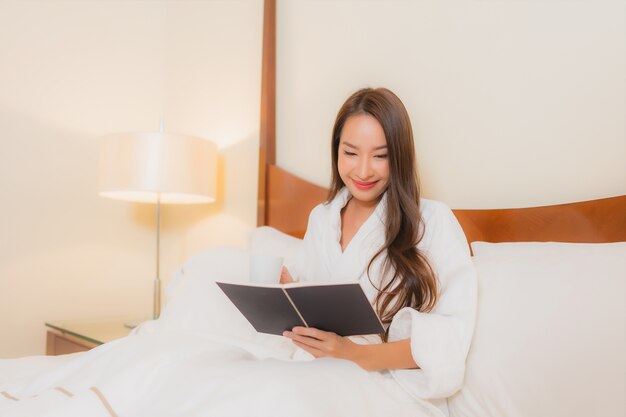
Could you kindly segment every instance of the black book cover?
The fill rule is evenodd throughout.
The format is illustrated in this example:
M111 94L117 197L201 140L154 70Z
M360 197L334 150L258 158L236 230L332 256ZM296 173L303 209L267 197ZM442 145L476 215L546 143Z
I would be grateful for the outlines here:
M303 326L305 325L285 294L282 288L278 287L266 287L234 284L217 282L217 284L227 296L258 332L278 335L282 335L283 331L290 329L296 326Z
M295 284L268 286L248 284L234 284L217 282L217 284L257 331L277 335L296 326L312 327L346 336L383 333L384 329L372 306L358 283L319 285L321 284Z
M285 289L296 306L307 325L325 331L330 331L342 336L373 334L383 333L384 329L372 306L358 283L340 284L290 287Z

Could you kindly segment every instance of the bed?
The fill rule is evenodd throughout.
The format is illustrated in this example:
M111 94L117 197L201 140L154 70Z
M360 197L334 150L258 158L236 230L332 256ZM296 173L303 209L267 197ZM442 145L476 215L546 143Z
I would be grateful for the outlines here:
M335 360L296 361L292 344L283 338L257 334L221 294L209 290L212 279L239 281L246 276L249 251L283 256L287 264L297 256L307 212L299 193L304 191L313 204L325 198L325 190L303 181L273 165L268 165L268 192L262 206L269 222L251 232L248 250L236 248L214 248L195 255L181 266L167 287L165 308L159 320L144 323L130 336L86 352L61 356L0 360L0 416L81 415L106 416L143 415L157 416L250 415L293 416L347 415L378 416L518 417L527 416L624 416L626 409L626 303L626 196L548 207L502 210L455 210L474 252L473 263L478 273L479 295L477 323L468 359L464 387L451 397L430 406L413 400L394 388L394 382L383 375L372 378L355 365Z
M541 207L485 210L453 210L465 233L472 252L479 282L479 300L476 330L468 358L465 387L446 401L445 412L451 417L505 416L510 417L535 416L626 416L626 271L626 195L604 199ZM299 178L273 164L267 164L266 200L259 204L260 217L268 228L254 241L252 247L275 247L277 252L265 249L266 253L289 254L294 242L285 237L301 238L305 232L307 214L311 207L326 199L326 190Z
M108 416L140 415L161 416L231 415L314 416L324 415L476 417L493 416L623 416L626 409L626 308L623 297L626 292L626 196L548 207L502 210L456 210L474 252L473 263L478 273L479 295L477 324L468 359L464 387L451 397L430 407L414 401L393 387L393 381L383 376L372 378L352 364L334 360L292 361L297 353L285 338L257 334L219 292L209 290L212 279L239 281L247 275L248 252L282 255L288 265L297 255L307 209L298 195L302 191L313 200L325 198L325 191L271 165L268 177L272 182L263 206L270 222L252 231L248 250L236 248L213 248L195 255L181 266L167 287L165 308L159 320L144 323L130 336L86 352L56 357L36 357L0 361L0 416L81 415ZM275 172L289 180L271 179Z

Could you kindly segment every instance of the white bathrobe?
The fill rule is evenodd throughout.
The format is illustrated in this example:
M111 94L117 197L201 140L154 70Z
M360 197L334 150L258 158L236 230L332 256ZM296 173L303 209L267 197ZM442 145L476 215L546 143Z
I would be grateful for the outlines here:
M436 399L450 396L460 388L463 382L465 363L473 331L476 311L477 291L476 275L465 236L452 211L442 203L421 199L421 214L425 224L423 237L417 248L426 254L439 282L440 288L439 300L431 313L423 313L411 308L404 308L397 313L390 326L389 341L410 338L413 358L420 368L416 370L391 370L396 381L415 398L426 399ZM372 282L379 288L383 277L383 256L379 256L373 264L368 278L366 269L370 261L384 243L385 233L386 193L373 213L360 228L343 252L340 245L341 231L341 210L352 196L345 187L330 204L320 204L311 213L304 241L304 249L298 263L292 272L301 281L329 280L338 282L359 281L368 297L373 302L377 292Z

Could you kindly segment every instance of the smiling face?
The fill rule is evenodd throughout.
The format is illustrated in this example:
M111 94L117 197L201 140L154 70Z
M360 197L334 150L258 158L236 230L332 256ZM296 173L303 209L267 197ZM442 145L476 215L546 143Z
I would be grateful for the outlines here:
M337 167L340 178L348 189L355 200L360 203L367 205L376 205L389 184L389 168L387 143L382 126L375 118L367 114L357 114L347 118L341 132L337 160Z

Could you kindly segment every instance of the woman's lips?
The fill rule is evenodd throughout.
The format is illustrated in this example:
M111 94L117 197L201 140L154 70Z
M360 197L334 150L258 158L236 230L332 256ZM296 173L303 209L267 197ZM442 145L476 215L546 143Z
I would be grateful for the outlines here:
M362 182L352 179L353 182L356 187L360 190L368 190L374 187L378 181L366 182Z

